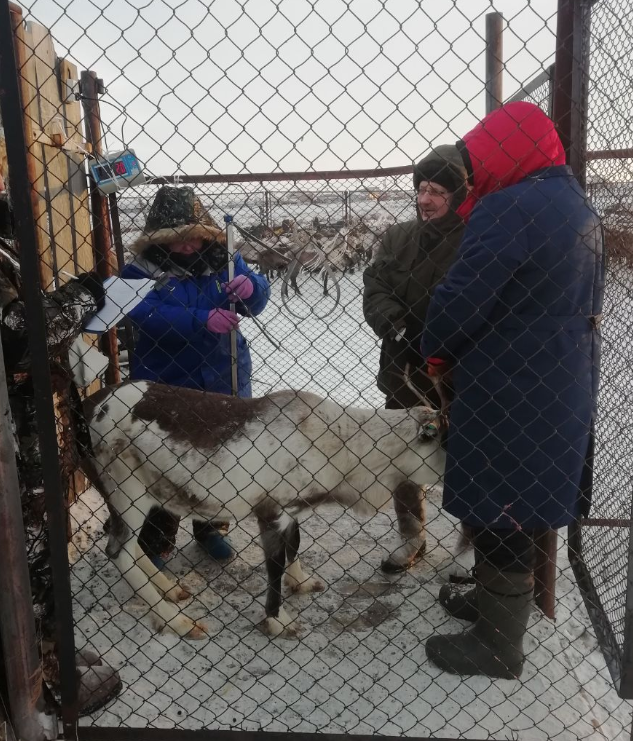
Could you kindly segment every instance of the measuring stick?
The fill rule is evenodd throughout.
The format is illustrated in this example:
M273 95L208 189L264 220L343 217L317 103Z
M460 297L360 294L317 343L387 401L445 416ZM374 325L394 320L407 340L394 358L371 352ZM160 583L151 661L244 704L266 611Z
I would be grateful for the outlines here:
M226 214L224 218L226 226L227 253L228 255L228 277L230 282L235 278L234 250L233 216ZM230 333L231 365L231 381L232 395L238 396L238 370L237 347L237 330L233 329ZM229 309L234 313L236 312L236 305L232 302Z

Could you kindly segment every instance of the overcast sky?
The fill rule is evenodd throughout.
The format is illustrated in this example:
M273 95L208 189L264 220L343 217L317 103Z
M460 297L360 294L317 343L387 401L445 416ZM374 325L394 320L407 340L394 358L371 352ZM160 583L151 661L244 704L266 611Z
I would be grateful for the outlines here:
M405 165L420 157L432 143L452 142L483 114L485 13L497 9L506 19L504 93L508 96L553 61L556 5L552 0L269 0L100 0L23 0L27 20L34 20L51 29L59 56L68 56L82 69L94 69L109 88L102 102L102 118L108 123L108 148L117 149L123 125L124 138L155 175L313 170Z

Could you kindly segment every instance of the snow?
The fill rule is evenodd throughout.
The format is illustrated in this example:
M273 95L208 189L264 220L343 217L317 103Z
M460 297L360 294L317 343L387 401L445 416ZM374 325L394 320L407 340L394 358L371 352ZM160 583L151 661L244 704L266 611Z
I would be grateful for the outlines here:
M460 550L455 520L442 511L439 485L428 494L428 548L426 556L407 574L388 576L379 571L380 561L397 540L392 510L366 520L333 507L323 508L303 522L301 552L305 570L317 574L327 585L324 593L285 597L287 609L298 615L304 629L297 640L267 638L261 631L266 580L256 523L248 520L231 527L231 538L239 555L224 568L205 557L192 540L189 523L181 528L177 551L167 565L194 596L182 609L209 625L209 640L188 643L167 632L156 635L145 605L134 596L106 555L102 524L107 514L97 495L89 490L72 509L77 526L72 571L77 646L90 645L120 671L125 690L114 703L80 724L193 729L290 731L522 740L629 739L631 705L616 695L567 559L565 530L559 535L556 624L534 611L526 640L527 660L521 680L492 680L482 677L462 678L440 672L425 659L424 641L432 634L460 631L466 625L448 617L437 603L438 591L450 573L466 571L472 563L472 552ZM277 352L248 319L242 323L253 348L255 394L288 386L330 395L344 403L380 406L384 399L374 386L379 354L375 339L362 320L360 275L342 279L342 302L323 320L326 307L317 285L292 311L305 318L294 318L281 304L277 287L262 320L283 349Z

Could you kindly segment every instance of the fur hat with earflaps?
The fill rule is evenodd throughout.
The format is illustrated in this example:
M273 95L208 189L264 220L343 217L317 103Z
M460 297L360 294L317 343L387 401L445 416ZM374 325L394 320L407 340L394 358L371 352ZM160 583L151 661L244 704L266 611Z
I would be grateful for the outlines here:
M225 234L205 209L192 188L186 187L163 186L158 191L152 204L142 235L130 246L133 252L142 252L148 245L166 245L183 240L199 238L224 244L226 240Z

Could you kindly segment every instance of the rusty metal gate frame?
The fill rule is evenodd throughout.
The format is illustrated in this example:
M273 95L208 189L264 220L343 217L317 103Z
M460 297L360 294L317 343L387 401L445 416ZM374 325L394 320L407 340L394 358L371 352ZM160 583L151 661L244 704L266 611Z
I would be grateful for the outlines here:
M618 695L624 699L633 699L633 496L630 517L626 519L581 518L568 528L568 554L570 563L604 658ZM559 4L557 61L527 83L505 102L529 100L541 106L557 123L567 144L568 158L576 174L584 181L587 161L632 156L633 150L587 151L585 121L588 111L588 76L590 25L591 8L601 0L581 0L577 3L562 0ZM583 534L590 528L623 528L629 529L625 608L624 641L620 648L611 622L601 599L590 568L585 560L587 546ZM545 85L550 86L545 98L533 95Z
M24 63L16 52L14 36L21 31L19 21L14 25L8 0L0 2L0 84L3 124L7 138L11 143L7 153L12 175L12 203L14 211L16 237L20 245L20 258L26 314L29 330L28 342L32 363L31 372L33 383L40 445L46 508L49 530L50 553L56 614L57 618L63 731L65 738L76 738L78 710L78 692L75 663L74 629L66 531L65 499L62 484L53 396L53 388L48 357L46 319L44 314L40 281L35 217L32 199L34 177L29 168L22 110L22 106L11 105L11 101L22 100L20 84L20 69Z

